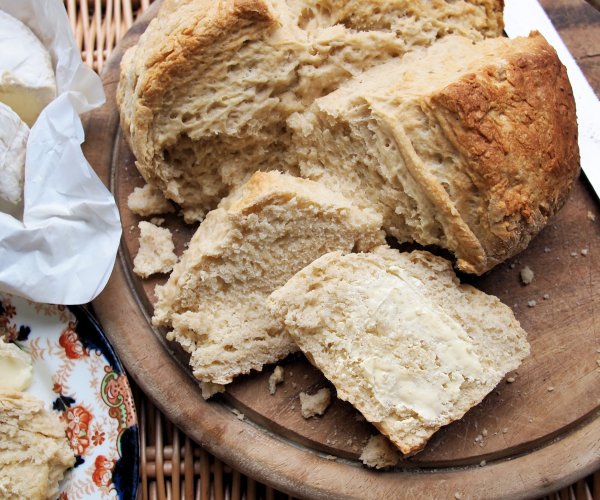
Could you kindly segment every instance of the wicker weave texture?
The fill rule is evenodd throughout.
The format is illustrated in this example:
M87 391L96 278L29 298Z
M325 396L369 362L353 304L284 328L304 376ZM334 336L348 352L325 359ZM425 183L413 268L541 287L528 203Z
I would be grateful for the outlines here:
M232 469L195 443L172 424L165 417L139 389L134 388L141 438L141 474L138 498L156 500L168 499L227 500L291 499L292 497L260 483ZM147 9L152 0L64 0L76 41L85 63L100 73L115 46L139 15ZM600 471L547 497L542 500L600 500ZM592 5L600 0L592 0Z

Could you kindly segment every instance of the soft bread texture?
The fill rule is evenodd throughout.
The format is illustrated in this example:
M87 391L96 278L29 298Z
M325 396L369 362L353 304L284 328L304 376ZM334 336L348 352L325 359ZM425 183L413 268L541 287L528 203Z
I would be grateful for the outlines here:
M405 454L417 453L439 428L461 418L469 409L480 402L500 381L507 372L516 369L529 352L526 335L510 309L497 299L458 281L449 262L426 252L401 253L381 246L370 254L348 254L334 252L323 256L298 273L267 300L273 316L280 319L299 347L336 387L338 397L351 403Z
M190 361L195 377L204 382L227 384L238 375L261 369L263 365L275 362L297 349L289 336L283 332L280 323L271 317L265 305L266 299L272 291L281 286L295 273L323 254L338 249L348 252L354 249L367 250L381 244L384 238L380 230L381 218L373 212L357 209L345 198L316 183L275 172L257 172L247 183L222 202L220 208L209 213L197 231L166 284L156 289L157 298L153 320L154 324L172 328L167 337L178 342L192 355Z
M371 67L432 43L450 34L462 35L474 40L501 35L503 0L167 0L138 42L123 57L117 97L123 130L137 161L137 166L147 182L160 188L166 196L180 204L187 220L200 220L233 187L240 186L254 171L287 168L294 173L293 155L289 156L290 137L285 122L291 113L305 109L312 101L336 89L341 83Z
M35 500L55 499L58 495L58 484L67 469L74 465L75 458L65 435L65 427L56 414L45 409L42 401L28 394L20 392L0 392L0 498L10 500L30 499Z
M419 54L413 54L377 67L348 82L336 91L316 101L308 112L294 115L288 120L300 165L300 174L347 194L352 193L358 205L375 207L383 216L385 230L401 241L410 241L447 248L456 255L458 268L467 272L480 274L521 251L563 205L579 172L579 154L574 100L565 69L553 49L539 33L533 33L530 37L511 40L502 37L474 43L462 37L448 37Z
M171 233L169 229L159 227L147 221L140 221L138 225L140 231L139 244L139 248L133 262L134 266L133 271L142 278L146 278L153 274L170 272L177 261L177 256L174 252L174 245Z

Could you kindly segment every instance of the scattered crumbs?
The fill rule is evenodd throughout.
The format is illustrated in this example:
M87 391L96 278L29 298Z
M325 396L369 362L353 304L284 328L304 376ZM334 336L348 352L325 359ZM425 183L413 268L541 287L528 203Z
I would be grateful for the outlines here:
M508 377L506 380L507 383L510 384L514 383L516 379L515 378L515 377L510 376L512 377Z
M161 226L165 221L165 219L161 217L152 217L150 220L151 223L157 225L157 226Z
M515 267L515 263L512 263L509 265L510 269L514 269Z
M560 259L559 255L558 257L557 255L556 260L559 261Z
M585 248L581 250L581 255L586 256L588 255L589 250L586 248Z
M596 351L596 353L600 353L600 348L597 348Z
M481 443L483 440L483 436L482 434L478 434L475 438L474 441L477 443Z
M534 417L529 417L528 420L529 423L532 423L534 419L532 418Z
M571 252L571 256L573 257L577 257L578 253L577 255L577 252Z
M325 455L324 458L328 460L336 460L337 457L332 455Z
M348 446L352 446L353 444L353 438L349 438L346 442L347 447Z
M273 395L275 394L277 389L276 386L284 381L284 369L280 366L276 366L273 372L270 376L268 380L268 385L270 394Z
M502 433L504 434L508 433L508 430L510 430L506 427L502 429Z
M535 300L529 300L527 304L528 306L528 307L532 308L536 306L537 305L537 301Z
M555 388L553 386L549 386L547 389L548 392L553 392Z
M479 465L481 467L487 466L485 465L487 464L486 460L482 460Z
M238 410L234 408L233 410L232 408L232 412L238 419L243 421L245 419L245 415L241 412Z
M517 309L519 306L519 304L518 303L514 303L513 306L513 308Z
M523 267L520 272L520 277L522 282L524 285L528 285L533 282L534 278L534 273L532 269L528 266Z
M588 220L593 222L594 220L595 222L596 218L595 214L590 211L588 211L586 216Z
M459 492L455 492L454 495L455 500L462 500L461 494Z
M295 390L295 388L296 390L298 386L297 383L293 382L291 384L293 389Z
M289 377L293 377L294 374L293 371L290 371L289 375L291 376Z
M485 437L489 436L488 435L488 430L484 428L482 432L482 436Z
M301 406L301 415L306 419L319 415L323 415L331 401L331 392L328 388L323 388L312 395L302 392L299 395Z
M550 299L550 295L546 293L546 294L543 295L543 299L545 300L549 300Z
M544 250L545 253L549 253L551 250L549 247L545 247Z

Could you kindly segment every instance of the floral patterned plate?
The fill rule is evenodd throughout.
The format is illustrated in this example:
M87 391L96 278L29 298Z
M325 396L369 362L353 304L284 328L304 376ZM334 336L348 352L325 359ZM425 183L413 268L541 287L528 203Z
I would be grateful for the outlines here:
M83 307L70 307L38 304L6 294L0 294L0 335L17 343L32 356L34 377L29 392L47 402L48 406L61 413L67 425L67 437L76 457L76 464L66 475L60 486L60 500L91 499L135 499L139 478L139 435L134 404L130 388L122 366L94 318Z

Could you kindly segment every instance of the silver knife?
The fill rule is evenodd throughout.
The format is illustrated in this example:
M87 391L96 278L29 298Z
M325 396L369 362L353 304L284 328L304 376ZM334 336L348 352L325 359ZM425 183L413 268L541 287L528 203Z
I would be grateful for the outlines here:
M577 109L581 166L586 176L596 193L600 198L600 102L584 75L562 40L542 7L537 0L505 0L505 9L504 14L505 30L509 37L527 36L531 31L536 30L540 32L556 50L561 61L566 67L573 90Z

